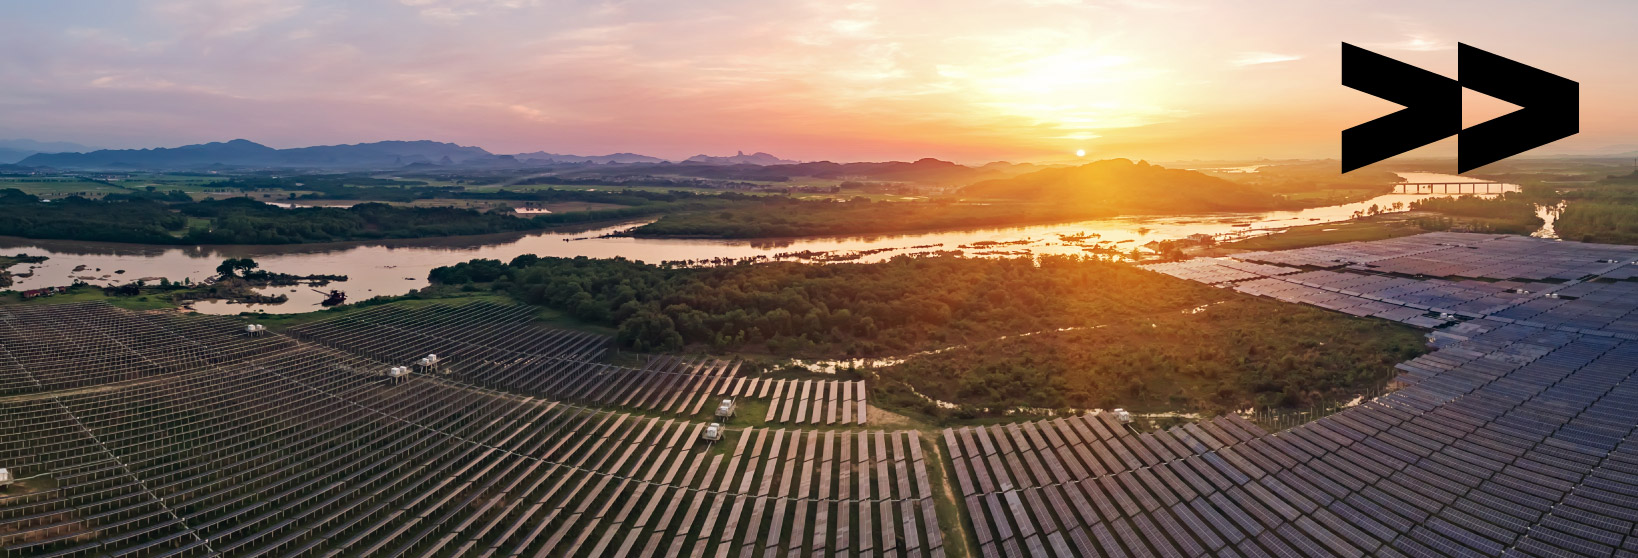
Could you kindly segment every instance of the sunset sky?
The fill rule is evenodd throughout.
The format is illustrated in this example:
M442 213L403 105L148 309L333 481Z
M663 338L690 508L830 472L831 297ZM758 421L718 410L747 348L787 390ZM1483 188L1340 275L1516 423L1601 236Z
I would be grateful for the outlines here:
M281 147L407 139L450 141L505 154L535 150L588 155L624 151L667 157L761 151L802 160L878 160L935 157L966 162L1070 159L1080 149L1090 158L1120 156L1161 160L1264 157L1337 157L1339 130L1394 110L1395 105L1340 86L1339 43L1348 42L1455 77L1455 44L1462 41L1582 82L1582 134L1540 149L1538 153L1638 150L1638 3L1626 1L1547 2L1076 0L810 1L304 0L0 0L0 136L120 148L169 146L241 138ZM1423 153L1449 152L1451 139Z

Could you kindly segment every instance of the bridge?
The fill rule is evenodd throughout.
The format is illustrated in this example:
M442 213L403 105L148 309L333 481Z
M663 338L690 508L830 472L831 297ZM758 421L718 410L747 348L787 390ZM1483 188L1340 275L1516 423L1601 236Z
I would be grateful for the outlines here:
M1469 193L1473 194L1492 193L1500 193L1517 190L1516 185L1498 182L1422 182L1418 183L1396 183L1394 193L1419 194L1432 194Z

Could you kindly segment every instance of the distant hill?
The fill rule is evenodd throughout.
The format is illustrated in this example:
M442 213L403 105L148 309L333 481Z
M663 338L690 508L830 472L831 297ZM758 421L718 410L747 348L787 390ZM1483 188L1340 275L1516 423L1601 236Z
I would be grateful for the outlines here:
M79 152L89 151L93 149L76 143L68 142L43 142L27 139L11 139L7 140L0 140L0 164L7 164L16 163L31 155L39 153Z
M513 155L517 160L532 164L537 163L584 163L603 164L618 163L622 164L645 163L656 163L665 162L665 159L632 153L617 153L599 156L585 156L566 154L557 154L539 151L531 153L522 153Z
M35 151L13 149L0 147L0 164L9 164L16 163L36 153Z
M591 167L561 172L562 176L579 178L651 175L671 175L720 180L765 181L780 181L803 177L842 180L900 182L960 186L987 179L1003 178L1039 168L1033 165L992 164L977 168L930 158L925 158L914 162L903 161L839 163L825 161L805 163L762 165L744 163L731 165L694 162L668 163L611 167Z
M100 150L84 153L35 154L25 159L19 164L30 166L49 166L63 168L197 167L215 164L261 166L273 161L275 149L242 139L225 142L216 142L172 148L129 150Z
M1239 184L1193 171L1172 169L1125 159L1110 159L1075 167L1046 169L1009 178L975 183L961 190L960 194L967 198L1000 199L1094 206L1129 212L1222 211L1267 209L1280 205L1276 198Z
M282 165L308 167L371 167L400 166L422 162L450 161L456 164L490 160L496 157L482 148L461 146L455 144L422 140L418 141L388 141L348 145L322 146L277 150L277 159Z
M20 164L61 168L180 169L208 167L309 168L394 168L418 163L451 164L491 163L506 161L481 148L429 141L389 141L348 145L320 146L286 149L276 149L243 139L167 148L131 150L100 150L83 153L36 154L23 159Z
M724 157L709 156L702 154L685 159L684 163L698 163L718 165L735 165L739 164L768 165L795 164L799 161L781 159L765 152L758 152L747 156L743 151L739 151L736 155Z

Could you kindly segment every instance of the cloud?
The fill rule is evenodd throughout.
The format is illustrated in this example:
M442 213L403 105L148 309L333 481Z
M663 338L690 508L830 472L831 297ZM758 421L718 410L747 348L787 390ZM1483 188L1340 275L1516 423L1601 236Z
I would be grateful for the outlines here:
M539 0L398 0L402 5L418 8L422 17L433 21L455 22L490 11L509 10L539 6Z
M231 96L221 91L207 87L195 85L181 84L162 78L147 76L121 75L106 75L94 79L89 82L90 86L97 89L157 92L180 92L221 96Z
M293 17L302 12L304 5L301 0L167 0L151 4L153 12L166 20L175 22L194 30L201 35L215 37L240 34L256 30L264 26Z
M1303 57L1296 55L1290 55L1267 52L1244 52L1231 61L1233 65L1242 67L1300 60Z
M1455 48L1455 44L1439 38L1424 34L1412 34L1399 41L1388 43L1380 43L1367 45L1377 49L1425 52L1448 50Z

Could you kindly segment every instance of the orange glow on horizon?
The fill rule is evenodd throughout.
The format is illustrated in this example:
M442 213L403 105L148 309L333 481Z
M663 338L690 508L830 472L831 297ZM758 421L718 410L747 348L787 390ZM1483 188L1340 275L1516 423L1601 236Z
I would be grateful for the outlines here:
M633 152L678 159L700 153L765 152L801 160L879 160L935 157L963 162L1057 160L1067 153L1150 159L1336 157L1339 130L1393 110L1338 83L1338 45L1345 40L1454 76L1454 44L1464 40L1584 82L1583 133L1544 149L1557 153L1620 147L1638 126L1638 112L1623 101L1638 85L1638 72L1618 56L1630 43L1626 26L1638 8L1625 2L1590 2L1572 10L1545 4L1508 5L1475 22L1463 7L1419 3L1258 2L1225 4L1200 0L1130 0L1094 3L1073 0L963 1L937 6L890 1L677 4L515 0L421 0L324 6L298 0L104 0L97 11L51 4L0 9L0 41L15 62L0 67L9 89L0 95L0 136L72 141L109 147L150 147L245 138L278 147L404 139L451 141L506 153L538 151L583 154ZM1519 24L1502 44L1484 44L1505 21ZM1450 141L1422 152L1449 152Z

